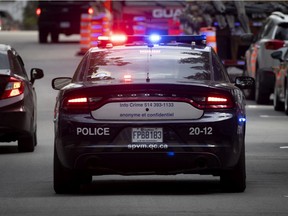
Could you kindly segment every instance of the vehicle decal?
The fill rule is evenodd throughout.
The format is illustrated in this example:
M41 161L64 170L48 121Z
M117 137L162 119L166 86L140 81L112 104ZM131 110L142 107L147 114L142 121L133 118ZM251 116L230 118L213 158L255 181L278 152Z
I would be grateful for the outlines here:
M196 108L190 104L185 102L180 102L146 101L142 101L138 102L124 102L118 103L118 102L106 104L100 108L91 112L92 116L96 119L103 120L169 120L174 119L172 120L191 119L199 119L203 115L204 111Z
M158 144L153 143L149 144L128 144L127 148L132 150L143 149L148 149L152 150L161 149L168 149L169 146L166 144Z
M105 127L105 128L100 127L98 128L82 127L77 127L76 129L76 133L77 135L88 136L109 136L110 134L110 128Z

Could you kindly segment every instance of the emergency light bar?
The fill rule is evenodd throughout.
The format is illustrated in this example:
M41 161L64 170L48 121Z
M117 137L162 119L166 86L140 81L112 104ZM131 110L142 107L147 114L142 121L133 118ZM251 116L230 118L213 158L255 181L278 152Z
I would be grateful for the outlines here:
M114 45L128 45L140 43L144 43L148 45L161 44L165 44L174 42L179 43L190 44L193 46L206 46L206 35L161 35L153 34L151 35L119 35L103 36L99 36L98 39L98 47L103 48L107 47L111 47Z

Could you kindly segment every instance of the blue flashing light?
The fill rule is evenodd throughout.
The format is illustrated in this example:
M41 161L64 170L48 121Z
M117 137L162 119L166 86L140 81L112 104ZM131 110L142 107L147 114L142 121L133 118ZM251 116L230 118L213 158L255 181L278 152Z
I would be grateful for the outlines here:
M146 37L146 41L149 43L166 43L175 42L191 44L191 42L193 42L197 45L206 45L202 43L206 41L206 35L168 35L162 35L162 36L155 34L151 34L153 35L149 35L148 38L145 36L143 37Z
M238 121L240 122L238 123L242 123L246 122L246 118L242 117L239 117Z
M171 157L175 156L175 152L167 152L167 156L170 157Z
M149 41L152 43L157 43L161 41L161 36L156 34L153 34L149 36Z

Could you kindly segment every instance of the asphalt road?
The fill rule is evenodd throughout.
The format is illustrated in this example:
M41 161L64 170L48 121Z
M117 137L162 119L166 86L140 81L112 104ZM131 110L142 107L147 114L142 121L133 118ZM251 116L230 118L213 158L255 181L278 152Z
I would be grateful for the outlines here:
M53 190L52 173L53 145L53 110L56 93L51 87L51 80L58 76L71 76L82 57L76 55L80 49L78 37L61 38L62 43L41 45L37 43L37 32L0 32L0 43L7 43L13 45L23 57L28 72L33 67L39 67L44 69L45 77L40 80L36 80L35 86L38 96L38 145L33 153L17 153L16 143L0 143L0 216L12 216L16 215L27 216L57 215L66 216L86 216L111 215L124 216L129 215L134 216L143 215L156 216L211 215L232 216L236 215L241 216L249 215L258 216L288 216L288 117L283 113L274 111L272 106L259 106L251 101L247 101L247 121L246 152L247 174L247 190L243 193L222 193L219 187L219 179L215 177L195 175L122 177L113 175L94 178L93 183L82 188L81 193L76 195L56 195Z

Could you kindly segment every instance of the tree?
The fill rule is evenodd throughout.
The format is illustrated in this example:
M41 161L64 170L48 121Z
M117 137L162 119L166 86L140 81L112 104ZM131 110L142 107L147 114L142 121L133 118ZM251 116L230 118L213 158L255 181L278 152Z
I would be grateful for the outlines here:
M36 30L37 28L37 20L36 9L38 4L37 1L28 1L26 7L24 8L23 15L23 29L26 30Z

